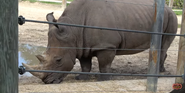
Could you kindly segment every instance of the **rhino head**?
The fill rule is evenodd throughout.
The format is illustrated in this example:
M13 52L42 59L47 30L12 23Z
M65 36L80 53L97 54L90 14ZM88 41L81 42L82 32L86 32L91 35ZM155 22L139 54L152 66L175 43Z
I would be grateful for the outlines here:
M60 47L75 47L76 41L76 40L73 34L72 35L71 27L65 27L67 26L49 24L48 41L47 49L46 50L44 54L45 55L38 55L36 56L40 62L41 63L37 66L31 66L24 64L22 65L26 67L26 69L45 70L66 71L70 71L72 70L75 63L76 55L76 49L62 48ZM30 72L30 73L39 78L45 83L48 84L55 83L59 83L63 81L64 77L66 77L67 74L55 73L50 73L34 72ZM54 18L53 13L49 13L46 17L48 22L59 22ZM59 18L60 22L62 21Z

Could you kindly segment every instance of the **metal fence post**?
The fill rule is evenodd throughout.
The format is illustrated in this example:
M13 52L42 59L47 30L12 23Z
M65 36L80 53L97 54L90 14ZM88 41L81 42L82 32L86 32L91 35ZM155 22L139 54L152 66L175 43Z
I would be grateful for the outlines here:
M176 73L177 75L181 75L185 73L184 72L185 66L184 68L185 60L185 37L180 37L179 44L179 45L178 60ZM185 34L185 0L184 0L183 9L182 21L181 26L181 34ZM176 81L174 82L178 83L182 83L185 81L181 78L176 78Z
M159 67L160 57L161 41L162 36L160 35L152 35L151 38L150 50L149 55L149 61L148 74L159 74ZM155 32L159 32L160 34L163 30L163 22L164 12L165 0L155 0L154 5L155 5L154 10L155 8L154 19L154 23L152 31ZM147 91L151 92L155 92L157 91L157 87L158 77L147 77Z
M18 93L18 0L1 0L0 7L0 93Z

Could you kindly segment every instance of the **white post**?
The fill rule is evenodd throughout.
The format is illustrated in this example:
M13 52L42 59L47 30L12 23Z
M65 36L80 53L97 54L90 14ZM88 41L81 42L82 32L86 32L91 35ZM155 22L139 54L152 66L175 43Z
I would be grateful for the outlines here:
M67 0L62 0L62 11L64 11L67 5Z
M169 7L172 8L173 6L173 4L174 0L169 0Z

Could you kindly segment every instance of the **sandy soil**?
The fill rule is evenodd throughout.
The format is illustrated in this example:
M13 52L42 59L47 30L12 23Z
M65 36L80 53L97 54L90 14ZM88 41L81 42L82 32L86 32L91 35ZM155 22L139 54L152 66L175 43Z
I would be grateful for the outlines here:
M74 79L75 75L69 75L64 81L63 83L54 85L44 85L42 81L34 77L26 77L24 76L20 77L19 82L19 90L21 93L30 92L48 92L50 93L55 92L59 92L64 91L61 89L64 89L66 93L70 91L75 88L71 88L68 86L78 87L72 92L79 93L79 86L80 88L84 87L81 91L84 89L87 89L83 91L97 91L98 93L102 93L103 90L106 93L112 91L106 90L112 88L115 93L119 91L123 91L134 90L133 86L132 85L135 85L136 90L142 90L142 92L139 93L143 93L144 89L145 90L146 81L144 80L139 80L144 78L142 77L113 77L113 81L106 81L107 83L98 82L94 80L94 76L92 76L92 80L88 81L81 81L77 81ZM148 61L148 50L138 54L125 56L116 56L116 57L112 65L112 72L117 73L124 73L141 74L145 74L147 73ZM27 22L27 23L21 26L19 26L19 43L22 44L29 44L37 46L46 46L47 44L47 38L48 24L44 24L32 23ZM54 17L55 15L56 19L62 14L61 7L60 5L52 5L36 3L23 2L19 2L19 15L22 15L27 19L46 21L45 17L47 13L54 12ZM176 73L176 68L178 52L178 47L179 37L176 37L171 46L168 52L168 56L165 63L166 72L160 74L170 75ZM169 90L173 89L171 87L174 82L174 78L168 79L168 82L166 81L167 79L160 78L161 82L162 82L159 86L163 83L169 83L167 88L163 86L161 89ZM98 66L96 58L93 58L93 63L92 72L98 72ZM80 71L80 66L78 60L73 70L74 71ZM100 84L102 84L108 84L107 88L103 88L106 87ZM180 33L180 29L178 29L178 33ZM116 89L113 88L117 86L118 88ZM116 81L118 80L124 80L122 81ZM138 91L134 93L138 93L140 91ZM127 86L126 88L125 88L124 84L125 85ZM130 85L132 86L128 86L126 85ZM137 83L139 84L134 84ZM119 90L122 89L124 90Z

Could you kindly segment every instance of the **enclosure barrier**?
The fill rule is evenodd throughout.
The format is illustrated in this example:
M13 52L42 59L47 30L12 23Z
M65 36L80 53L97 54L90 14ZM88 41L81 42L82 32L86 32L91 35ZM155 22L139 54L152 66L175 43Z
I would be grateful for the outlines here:
M1 9L0 7L0 12L4 14L0 15L0 29L1 27L0 35L1 33L0 42L0 60L1 60L0 64L0 68L2 72L0 78L0 93L18 93L18 76L17 72L18 54L18 30L17 21L18 9L18 0L2 0L1 4L0 2ZM164 76L171 77L181 77L185 79L185 74L181 75L145 75L148 77L160 77ZM31 70L25 70L24 67L19 67L19 73L31 72ZM184 31L185 33L185 19L184 17L185 11L183 11L183 15L182 22L183 26L181 27ZM96 28L98 29L111 30L119 31L123 31L132 32L129 30L122 30L106 28L107 29L101 28ZM55 71L50 71L46 70L41 72L54 72L52 73L58 72L63 73L67 73L69 72ZM125 74L125 76L130 76L128 75L135 76L144 76L140 74ZM110 74L114 74L116 73L93 73L96 74L106 74L104 75ZM147 34L153 34L164 35L166 34L154 33L149 33ZM71 72L71 74L77 74L77 72ZM83 73L82 72L78 74L90 74L88 73ZM34 70L32 71L38 72L40 72L36 70ZM133 32L140 33L136 31L135 31L131 31ZM184 8L185 6L185 0L184 1ZM91 26L87 27L89 28L93 27ZM179 62L180 66L182 62ZM179 68L182 69L182 66ZM138 5L140 4L136 4L134 5ZM155 0L155 2L156 4L156 0ZM157 8L159 6L158 4ZM117 75L119 75L119 74L115 74ZM109 1L111 0L106 0ZM163 0L159 0L161 1Z
M184 80L185 75L165 75L151 74L129 74L115 73L100 73L86 72L79 72L65 71L61 71L47 70L26 70L25 67L21 66L19 66L19 74L22 75L26 72L37 72L52 73L56 73L71 74L79 74L94 75L103 75L118 76L135 76L150 77L182 77Z
M179 34L165 33L150 32L144 31L131 30L125 29L110 28L103 27L93 26L80 25L74 24L61 23L51 22L44 21L32 20L26 19L22 16L20 16L19 15L18 20L19 25L23 25L25 22L29 22L42 23L49 24L60 25L67 26L78 27L87 28L96 29L105 30L116 31L129 32L140 33L151 34L162 35L177 36L181 36L185 37L185 33L184 35Z
M181 34L163 33L162 34L163 22L165 0L154 0L154 5L146 5L133 3L131 4L137 5L150 6L154 7L155 11L154 16L154 22L152 30L152 32L143 31L131 30L124 29L110 28L93 26L89 26L73 24L59 23L49 22L33 20L28 20L23 17L22 16L18 17L18 22L21 26L22 25L26 22L30 22L43 23L60 25L76 27L89 28L94 29L107 30L114 31L129 32L136 33L151 34L152 37L151 42L150 52L150 56L157 58L157 61L150 57L149 58L149 74L131 74L113 73L99 73L81 72L75 72L61 71L43 70L27 70L22 66L19 67L19 72L20 74L24 74L26 72L36 72L55 73L61 73L72 74L76 74L101 75L121 76L141 76L148 77L147 80L147 91L149 91L156 92L157 88L157 77L182 77L185 83L185 64L184 67L184 71L183 75L160 75L158 74L160 53L159 51L162 49L160 49L161 43L161 35L178 36L184 37L185 39L185 33ZM81 49L87 49L87 48L69 47L59 47L62 48ZM116 50L127 50L125 49L113 49ZM108 0L106 1L113 2L115 1ZM115 2L118 3L126 3L124 2ZM157 52L156 54L152 54L153 52ZM57 47L52 47L55 48L59 48ZM185 3L185 0L184 1ZM182 71L182 68L181 69Z
M20 16L19 15L18 20L19 25L23 25L26 22L30 22L41 23L50 24L61 25L75 27L89 28L94 29L106 30L115 31L130 32L139 33L152 34L161 35L178 36L185 37L185 33L184 35L180 34L164 33L151 32L143 31L131 30L125 29L109 28L104 27L92 26L81 25L73 24L61 23L49 22L45 21L31 20L26 19L22 16ZM96 75L102 75L119 76L134 76L151 77L180 77L184 79L185 82L185 74L181 75L167 75L151 74L130 74L114 73L100 73L84 72L79 72L65 71L61 71L45 70L27 70L22 66L20 66L19 69L19 74L22 75L26 72L36 72L53 73L57 73L74 74L79 74ZM86 48L69 47L62 47L60 48L64 48L81 49L88 49ZM128 50L126 49L119 49L122 50ZM53 48L57 48L59 47L55 47ZM93 49L92 47L91 49ZM117 50L119 50L118 48Z

